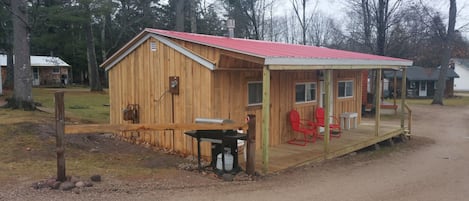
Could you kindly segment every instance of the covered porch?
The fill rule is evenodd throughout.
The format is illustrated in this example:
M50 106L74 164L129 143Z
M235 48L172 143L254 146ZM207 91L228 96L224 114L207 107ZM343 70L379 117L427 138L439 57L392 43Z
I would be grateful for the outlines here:
M324 148L326 141L318 139L315 143L309 143L305 146L298 146L287 143L269 147L269 161L266 174L272 173L299 166L309 163L317 162L345 155L359 150L383 141L386 141L392 138L397 137L408 132L407 126L402 129L399 125L399 120L397 119L382 121L379 130L379 135L375 135L375 123L373 119L362 119L362 121L356 128L352 128L348 130L343 130L340 138L332 138L328 144L328 151L326 152ZM261 171L264 166L262 159L262 152L256 152L256 169Z
M374 117L368 121L364 120L359 121L359 125L355 128L348 130L342 130L342 137L331 139L330 135L324 135L323 139L312 144L310 143L306 146L297 146L289 144L281 144L273 146L269 146L269 135L270 125L269 118L262 118L262 153L256 153L256 166L258 170L261 169L264 174L278 171L312 162L320 161L344 155L392 138L401 135L410 133L411 121L411 113L410 109L405 102L406 97L401 95L400 112L396 116L393 121L383 121L381 115L381 107L376 107ZM333 104L335 97L331 88L333 84L332 76L334 71L338 71L345 70L343 66L330 66L324 67L324 102L323 106L326 114L332 115ZM375 83L374 102L376 105L380 105L382 101L382 75L383 69L394 69L402 71L403 77L406 77L406 68L402 66L369 66L363 67L353 66L360 69L365 69L374 71L376 75L375 79L370 80ZM270 71L277 70L285 70L285 68L274 66L274 67L265 65L263 71L263 89L262 116L270 116ZM292 70L302 69L303 70L309 69L314 70L318 66L288 66L287 69ZM332 123L330 118L324 118L324 133L330 133L330 129L329 125ZM402 81L401 86L404 90L407 84ZM407 116L408 125L404 125ZM358 112L359 116L362 112Z

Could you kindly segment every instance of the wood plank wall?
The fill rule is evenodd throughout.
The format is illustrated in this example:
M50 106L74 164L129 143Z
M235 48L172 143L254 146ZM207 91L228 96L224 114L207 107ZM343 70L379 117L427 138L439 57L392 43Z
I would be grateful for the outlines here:
M151 38L144 43L127 56L109 71L110 99L111 108L110 113L110 121L114 124L121 124L132 123L123 119L122 111L126 108L127 104L138 104L140 107L140 123L166 123L174 121L176 123L193 123L196 117L211 117L212 105L212 76L211 71L171 48ZM122 133L123 138L136 143L146 143L170 149L183 154L196 154L196 140L183 134L183 131L167 131L159 132ZM173 95L168 92L169 86L169 76L179 76L180 82L179 95ZM210 148L209 145L204 145L202 150L204 155L209 155ZM155 42L158 50L154 52L150 51L150 42ZM174 97L174 118L172 110L172 101Z
M196 117L223 118L231 119L243 123L247 114L255 114L257 118L256 145L257 150L261 148L261 125L262 119L261 106L247 106L247 82L252 81L262 81L262 72L256 67L263 67L255 63L260 60L237 55L228 54L223 50L178 40L173 40L194 53L214 62L228 62L217 64L217 67L223 66L227 68L253 68L253 70L244 70L212 71L151 37L134 51L127 56L109 71L111 114L110 120L112 124L131 123L123 120L122 112L128 104L140 104L140 123L166 123L174 121L176 123L192 123ZM288 121L288 113L293 108L297 109L303 119L313 119L313 113L319 102L320 88L316 71L271 71L271 123L270 144L274 146L285 142L296 135L291 130ZM334 70L334 115L338 116L341 112L361 111L361 70ZM173 150L182 154L196 154L196 140L183 134L183 131L166 131L159 132L122 133L123 138L136 143L146 143ZM311 103L301 104L295 104L295 83L317 81L317 101ZM337 100L337 81L342 80L350 80L354 80L354 98ZM180 76L180 95L174 95L174 118L172 114L172 95L166 91L169 89L169 76ZM202 153L205 157L210 156L210 148L209 143L202 143ZM158 51L150 51L150 42L156 42ZM242 58L247 58L250 62L238 62Z

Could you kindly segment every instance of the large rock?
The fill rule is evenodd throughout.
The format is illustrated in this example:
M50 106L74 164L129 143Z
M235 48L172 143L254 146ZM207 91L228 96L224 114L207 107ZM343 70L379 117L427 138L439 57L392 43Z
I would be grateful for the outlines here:
M70 190L74 188L75 188L75 184L73 182L67 181L62 183L61 183L59 188L60 190L64 190L65 191Z

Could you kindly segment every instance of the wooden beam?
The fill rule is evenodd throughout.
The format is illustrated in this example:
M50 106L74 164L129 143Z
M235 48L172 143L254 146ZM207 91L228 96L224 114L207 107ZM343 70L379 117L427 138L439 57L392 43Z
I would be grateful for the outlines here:
M330 89L331 83L331 78L332 70L325 70L325 76L324 74L325 79L324 84L325 84L324 88L325 92L324 109L325 109L324 120L324 152L325 152L324 156L326 159L329 152L330 132L330 110L331 112L330 104L331 98L330 100L331 93Z
M407 72L406 68L404 68L402 69L401 92L401 126L402 130L404 128L405 118L405 114L406 96L406 86Z
M263 71L263 85L262 83L263 88L262 105L262 156L263 172L265 175L268 171L269 161L269 147L270 133L269 135L270 127L270 73L269 66L264 66Z
M397 98L397 78L396 71L394 71L393 84L393 105L396 106L397 106L396 100ZM394 109L395 113L396 116L397 114L397 109Z
M233 52L231 51L221 50L220 55L220 59L222 55L230 57L237 59L246 61L259 64L264 64L264 58L256 57L242 54Z
M73 134L96 133L115 133L127 131L152 131L175 130L234 130L240 128L246 129L248 125L244 124L216 124L194 123L171 123L167 124L92 124L70 125L65 125L65 134Z
M248 123L247 138L247 150L246 148L247 153L246 168L246 173L249 175L254 175L255 173L255 163L256 139L256 116L254 115L248 115L249 119Z
M376 105L375 110L375 135L378 136L379 136L380 125L381 107L380 107L382 102L381 99L382 90L381 89L381 84L382 70L380 69L376 69L376 77L375 84L376 82L375 93L375 101Z
M65 131L64 130L65 121L64 98L64 92L62 91L57 91L59 92L55 92L55 106L56 128L56 143L57 165L57 180L62 182L66 181L66 171L65 160L64 135Z
M264 69L260 68L216 68L215 71L261 71Z

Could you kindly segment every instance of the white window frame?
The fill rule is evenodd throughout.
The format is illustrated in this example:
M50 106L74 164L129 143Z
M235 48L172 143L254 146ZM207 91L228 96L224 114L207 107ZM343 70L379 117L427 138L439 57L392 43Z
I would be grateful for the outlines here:
M341 80L343 81L338 81L337 88L338 86L337 91L337 96L339 99L346 98L353 98L354 96L354 89L353 84L354 86L354 80ZM344 90L344 96L340 96L340 83L345 83ZM351 83L352 87L352 90L351 95L346 95L348 94L347 87L347 83Z
M317 93L318 87L317 82L299 82L295 83L295 103L298 104L302 104L316 102L317 100ZM302 101L299 101L298 103L296 96L296 88L298 85L302 85L305 86L305 92L304 97L306 98ZM308 91L307 86L313 84L314 84L314 90L315 94L314 95L314 99L310 100L307 100L307 93Z
M61 71L60 67L53 67L52 70L52 74L60 74L61 72ZM58 71L55 70L58 69Z
M261 84L261 90L262 88L262 81L249 81L247 84L247 100L248 106L253 106L262 105L262 99L263 101L262 93L262 89L260 93L261 101L257 103L258 102L254 103L250 103L250 99L249 86L252 84Z

